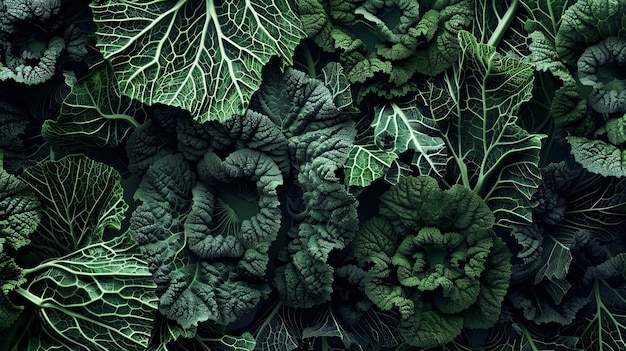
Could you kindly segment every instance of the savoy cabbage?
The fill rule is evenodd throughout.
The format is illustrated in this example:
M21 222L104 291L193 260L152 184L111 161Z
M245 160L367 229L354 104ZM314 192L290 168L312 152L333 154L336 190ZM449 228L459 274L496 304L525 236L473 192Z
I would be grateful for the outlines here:
M565 0L131 0L0 0L0 350L293 351L504 351L613 351L626 349L626 203L625 3L621 1Z

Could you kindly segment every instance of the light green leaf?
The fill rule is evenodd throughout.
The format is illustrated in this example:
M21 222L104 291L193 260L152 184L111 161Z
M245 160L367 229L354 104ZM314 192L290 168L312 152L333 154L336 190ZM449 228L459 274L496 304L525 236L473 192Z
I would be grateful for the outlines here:
M380 150L374 145L354 145L350 151L347 162L345 166L345 172L346 176L345 181L348 186L357 186L364 187L368 186L375 180L382 177L390 168L393 162L398 156L397 154Z
M338 109L343 109L349 107L353 102L350 84L341 64L335 62L331 62L322 69L323 79L324 83L331 93L333 101Z
M576 161L582 165L587 170L592 173L604 176L609 176L622 177L626 176L626 152L613 145L600 140L591 140L583 137L573 136L568 136L567 139L571 147L571 151Z
M105 0L91 3L95 23L97 44L106 59L111 61L123 93L150 105L160 103L185 108L198 121L216 120L223 121L235 114L243 115L253 94L260 86L262 68L272 57L277 56L285 63L291 64L294 50L304 35L300 22L288 0L209 0L204 2L193 0Z
M38 307L41 321L47 334L64 345L72 345L73 350L95 351L124 350L144 350L148 344L157 310L156 286L145 262L139 259L138 248L127 233L108 242L91 245L64 257L52 260L32 269L23 270L26 274L44 271L30 281L24 289L18 289L18 293Z
M417 167L421 175L429 175L439 179L445 174L447 159L447 153L446 146L442 138L435 135L439 134L435 119L425 116L415 104L399 104L392 102L375 107L375 118L371 125L374 130L374 141L379 148L398 154L411 150L416 153L412 163Z
M83 152L85 148L89 149L118 146L133 127L139 126L136 115L146 114L141 109L141 104L120 95L119 88L110 64L106 63L96 69L89 75L72 86L71 93L64 99L61 109L61 113L57 121L49 120L45 121L42 128L42 135L54 149L65 153L78 152Z

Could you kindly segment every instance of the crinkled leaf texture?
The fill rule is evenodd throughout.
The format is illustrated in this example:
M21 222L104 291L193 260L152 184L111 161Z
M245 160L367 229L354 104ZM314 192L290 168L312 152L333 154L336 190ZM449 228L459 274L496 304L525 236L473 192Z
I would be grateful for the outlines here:
M531 16L524 28L530 33L529 60L540 71L548 72L562 84L556 88L550 81L537 91L550 97L546 104L557 128L557 139L567 138L576 161L593 173L609 176L623 177L625 173L623 165L624 120L625 98L622 80L618 72L625 62L623 34L626 24L623 19L626 12L626 5L621 1L611 1L603 3L587 0L542 2L523 1Z
M203 261L190 265L183 226L185 216L190 207L191 174L181 155L168 155L159 159L149 168L134 197L144 202L133 212L130 228L135 239L140 245L142 254L146 259L157 286L157 295L159 299L159 311L165 316L175 321L185 329L189 329L200 321L206 321L217 309L216 302L210 299L215 295L206 281L208 277L207 266Z
M0 299L0 331L6 334L6 329L10 328L18 319L24 309L24 306L14 303L9 296L16 289L27 282L22 269L17 264L13 258L8 256L5 250L5 245L4 238L0 237L0 280L1 284ZM1 336L0 341L2 341Z
M30 243L30 236L37 228L41 219L41 212L40 203L26 182L14 175L10 174L3 169L3 150L0 150L0 331L7 329L16 322L24 308L11 300L9 295L27 281L21 268L10 255Z
M39 308L37 317L42 324L40 335L29 335L29 331L21 330L19 340L23 338L28 342L28 349L43 349L37 346L44 338L50 340L55 348L62 347L69 349L85 351L132 350L143 350L147 347L152 331L158 301L155 294L155 286L146 262L138 258L138 246L126 233L110 241L91 245L68 255L44 263L32 269L24 269L26 273L41 272L17 292Z
M556 50L562 62L573 66L585 48L597 43L603 39L612 35L621 35L626 28L626 23L623 18L626 13L626 4L622 1L617 1L597 2L593 0L579 0L567 8L560 19L561 25L555 36Z
M264 83L251 102L251 109L268 116L275 125L280 126L282 133L288 140L292 170L295 175L294 184L300 194L286 200L298 206L290 210L300 214L294 215L292 227L287 229L290 242L279 256L284 263L277 267L274 283L281 297L290 307L308 307L329 301L332 290L333 268L328 262L331 252L343 249L355 234L358 226L355 197L349 193L338 177L344 166L354 142L356 131L348 114L342 112L335 106L331 92L322 82L294 69L287 69L283 74L273 71L264 76Z
M582 165L586 169L592 173L599 174L605 176L623 177L626 176L626 151L622 151L619 147L601 140L588 139L584 137L572 136L568 136L567 140L571 146L571 151L576 161Z
M490 328L497 321L511 274L510 253L504 244L493 231L494 215L481 198L462 185L454 185L451 189L441 190L434 178L426 176L414 177L404 177L381 196L380 215L369 220L365 223L355 244L355 255L360 265L367 267L365 282L365 291L370 300L382 310L397 309L401 315L399 331L409 345L420 347L432 347L449 342L461 333L462 328Z
M177 147L189 161L197 161L203 157L207 151L219 153L228 153L234 150L246 149L255 150L261 152L270 158L280 169L283 176L288 176L290 171L290 160L288 156L288 142L279 125L274 124L272 120L265 115L249 109L244 116L235 115L228 120L222 123L215 121L198 124L189 118L177 118L176 122L177 136Z
M240 258L237 268L238 274L256 279L263 280L269 259L267 255L270 245L276 238L281 223L277 187L282 185L282 179L279 168L267 155L254 150L244 149L235 151L227 156L223 161L214 153L207 153L204 158L198 165L198 182L192 190L193 200L191 211L185 223L185 232L188 239L189 249L203 259Z
M456 38L459 31L469 28L474 18L475 5L473 0L455 0L422 2L397 0L333 1L303 0L298 2L299 10L303 17L304 32L325 51L340 52L340 61L349 80L357 86L357 98L360 102L366 95L373 94L390 99L407 95L416 90L417 86L412 78L419 74L435 76L451 66L457 58L459 51Z
M265 269L269 262L268 249L277 234L282 238L274 283L286 304L302 307L327 302L332 290L333 266L328 263L332 251L345 248L357 229L356 200L341 182L340 175L356 133L351 117L334 106L332 92L320 81L290 68L281 73L279 69L266 71L263 86L255 95L245 116L234 116L223 123L211 121L202 124L181 116L174 118L152 118L132 134L128 150L133 166L144 177L134 197L143 202L132 215L131 228L142 249L157 285L160 312L186 329L195 330L204 320L225 326L252 309L260 299L269 293ZM284 178L290 182L281 187Z
M144 202L134 212L131 219L131 231L139 243L157 285L159 312L193 334L199 323L207 321L222 325L229 324L253 308L260 299L269 293L269 287L265 281L265 270L267 262L267 249L278 231L280 217L275 192L281 178L279 169L269 158L256 151L244 150L232 154L223 161L210 152L199 167L198 183L192 187L192 175L189 165L181 154L164 155L149 167L134 197ZM230 218L234 213L228 198L218 191L242 180L252 181L263 194L259 201L260 212L256 217L241 220ZM230 199L243 195L231 189Z
M551 79L544 79L547 75L540 75L536 89L539 94L538 98L546 98L545 112L553 117L555 125L577 135L587 135L594 130L594 123L587 114L587 106L585 100L581 98L578 83L564 63L560 61L554 40L555 31L559 28L553 28L551 17L546 18L546 12L554 13L558 16L562 16L563 9L558 6L551 7L549 6L545 9L534 11L536 18L527 22L528 30L534 30L529 35L531 42L528 46L530 53L527 58L534 66L537 71L546 72L557 80L561 84L556 86ZM561 24L556 19L554 25Z
M579 58L577 63L578 69L578 76L579 82L583 85L593 87L588 97L589 104L598 112L603 113L607 113L622 112L626 111L626 91L624 83L619 75L610 68L615 67L622 67L626 65L626 39L615 37L609 37L595 45L588 47Z
M44 83L54 77L60 69L64 69L64 63L74 63L82 61L86 53L87 33L78 21L88 17L86 3L74 3L70 1L56 0L44 0L42 1L6 1L0 2L0 57L0 81L13 80L18 83L32 85Z
M272 57L277 56L289 65L292 61L292 54L303 35L299 19L288 0L262 0L254 1L232 0L210 0L205 2L194 0L159 0L155 1L139 0L104 0L91 3L95 23L97 44L106 59L111 61L123 93L150 105L158 103L181 107L191 112L193 118L200 121L215 120L224 121L234 114L243 115L254 92L260 85L262 68Z
M9 247L13 250L17 250L29 244L31 240L30 236L37 228L41 219L41 206L39 201L26 182L16 176L10 174L3 169L3 151L0 149L0 244Z

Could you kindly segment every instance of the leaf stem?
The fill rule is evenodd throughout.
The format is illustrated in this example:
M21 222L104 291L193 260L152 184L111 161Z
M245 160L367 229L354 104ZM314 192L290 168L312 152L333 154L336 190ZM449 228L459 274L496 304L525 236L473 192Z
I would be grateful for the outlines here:
M315 79L317 75L316 76L316 71L315 66L316 68L316 63L312 56L311 52L307 44L303 43L302 47L304 51L304 53L306 60L307 66L306 64L307 70L307 72L311 78Z
M276 304L276 305L267 317L268 318L264 318L264 322L260 325L256 332L254 336L255 341L256 340L264 329L269 325L274 317L283 306L283 302L280 302Z
M504 15L501 21L499 21L498 25L494 31L487 44L492 46L497 47L504 36L514 18L516 13L519 6L519 0L513 0Z
M15 290L15 292L16 292L20 295L28 300L38 307L45 307L44 300L33 294L27 290L26 290L21 287L20 287Z

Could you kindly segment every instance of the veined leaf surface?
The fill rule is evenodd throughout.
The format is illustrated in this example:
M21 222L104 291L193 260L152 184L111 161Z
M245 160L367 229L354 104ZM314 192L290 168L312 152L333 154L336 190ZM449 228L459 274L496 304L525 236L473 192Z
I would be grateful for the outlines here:
M374 145L354 145L350 151L345 168L346 178L346 183L350 186L357 186L364 187L368 186L375 180L385 175L392 165L392 162L398 157L397 154L380 150Z
M461 184L471 189L485 200L496 216L497 224L504 226L516 223L524 224L532 222L533 195L541 182L541 175L538 166L542 135L529 133L517 124L517 111L522 104L530 99L533 85L533 69L531 65L496 52L496 47L478 43L472 34L462 31L459 35L461 50L458 64L446 72L442 84L430 84L430 88L420 92L424 105L428 107L429 113L438 124L448 151L447 181L451 184Z
M442 138L437 136L438 132L436 121L428 116L423 115L415 104L399 104L391 102L374 107L375 113L375 119L371 126L374 130L374 139L377 146L383 150L389 149L397 155L411 149L415 152L412 163L419 171L420 175L429 175L440 179L446 173L447 153L447 148Z
M147 104L161 103L187 109L198 121L216 120L223 121L235 114L243 115L252 95L260 85L263 66L275 55L291 65L293 52L303 35L300 22L288 0L201 0L108 0L91 3L95 23L97 43L105 58L111 61L123 93Z

